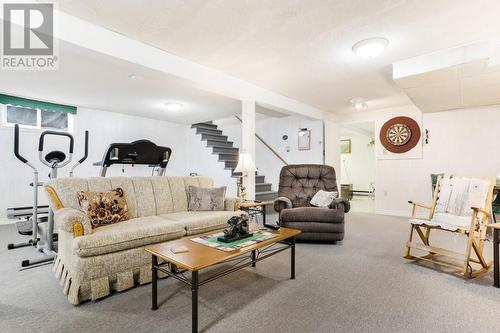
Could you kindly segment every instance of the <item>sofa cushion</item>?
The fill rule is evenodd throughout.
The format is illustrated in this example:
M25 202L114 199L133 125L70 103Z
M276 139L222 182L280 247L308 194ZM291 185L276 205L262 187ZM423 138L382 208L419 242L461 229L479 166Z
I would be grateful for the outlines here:
M182 212L160 215L160 217L166 219L177 222L186 228L187 236L224 228L228 226L227 221L233 216L237 216L242 213L238 211L191 211L189 212Z
M113 188L119 187L123 189L125 197L129 210L129 217L134 218L138 217L137 212L137 200L135 194L134 186L131 178L127 177L112 177L107 179L109 179Z
M174 212L174 206L172 198L172 191L171 193L169 178L167 177L151 177L151 183L153 188L155 200L156 208L156 215L166 214Z
M152 216L156 215L156 207L153 187L151 181L149 177L133 177L132 180L134 188L136 198L137 202L137 217L143 217Z
M78 237L73 240L73 250L75 254L81 257L86 257L100 255L148 245L182 237L186 234L184 225L177 222L154 216L136 218L115 224L103 226L93 230L92 234Z
M312 222L335 223L343 223L344 219L344 211L339 209L324 208L312 207L300 207L296 208L291 208L282 210L280 216L281 220L289 222L307 222L312 221Z

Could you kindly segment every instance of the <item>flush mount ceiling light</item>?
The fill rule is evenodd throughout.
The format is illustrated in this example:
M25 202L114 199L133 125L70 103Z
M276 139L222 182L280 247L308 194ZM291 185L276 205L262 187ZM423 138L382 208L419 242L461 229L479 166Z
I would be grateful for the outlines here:
M376 57L382 53L384 49L388 46L389 42L386 38L380 37L375 37L373 38L369 38L358 42L354 44L352 48L353 52L362 58L368 59Z
M368 106L366 102L361 98L353 98L349 100L349 101L356 110L364 110L368 109Z
M169 111L179 111L183 108L183 104L177 103L164 103L165 108Z

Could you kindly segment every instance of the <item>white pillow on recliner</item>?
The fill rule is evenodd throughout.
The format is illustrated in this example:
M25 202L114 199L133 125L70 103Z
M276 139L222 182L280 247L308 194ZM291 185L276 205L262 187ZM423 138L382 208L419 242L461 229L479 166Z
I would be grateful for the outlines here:
M314 206L322 208L327 208L330 206L334 199L338 197L338 192L332 191L333 192L328 192L323 190L319 190L313 197L310 202L311 205Z

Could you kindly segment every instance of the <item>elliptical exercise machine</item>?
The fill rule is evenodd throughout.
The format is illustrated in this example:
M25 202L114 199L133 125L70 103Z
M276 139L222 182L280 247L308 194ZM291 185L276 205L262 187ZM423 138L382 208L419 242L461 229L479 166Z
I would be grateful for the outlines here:
M32 223L32 237L27 243L9 244L7 249L12 249L27 246L35 246L44 256L34 259L27 259L22 261L21 266L26 267L52 261L55 257L56 253L54 249L54 212L49 208L48 217L46 220L38 219L38 187L42 187L44 183L39 181L38 177L39 173L35 166L31 163L19 153L19 125L15 123L14 130L14 153L17 158L33 170L33 182L29 185L33 187L33 205L31 221ZM58 169L62 168L71 163L73 154L74 143L74 139L71 134L64 132L59 132L47 130L40 134L38 149L40 162L50 168L49 178L53 179L57 178ZM57 150L48 152L44 157L44 141L47 136L56 136L67 137L69 140L69 154L67 158L65 153ZM85 145L84 156L73 165L70 171L70 178L75 168L86 160L88 155L88 142L89 136L88 131L85 131Z

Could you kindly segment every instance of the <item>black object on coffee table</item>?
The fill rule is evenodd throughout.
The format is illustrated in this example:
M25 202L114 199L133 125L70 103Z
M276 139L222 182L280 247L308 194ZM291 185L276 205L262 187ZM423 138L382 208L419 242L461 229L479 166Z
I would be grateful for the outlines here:
M224 230L224 236L218 237L217 240L223 242L228 243L253 236L253 234L249 233L249 229L248 216L244 214L238 216L234 216L230 218L227 222L230 227Z

